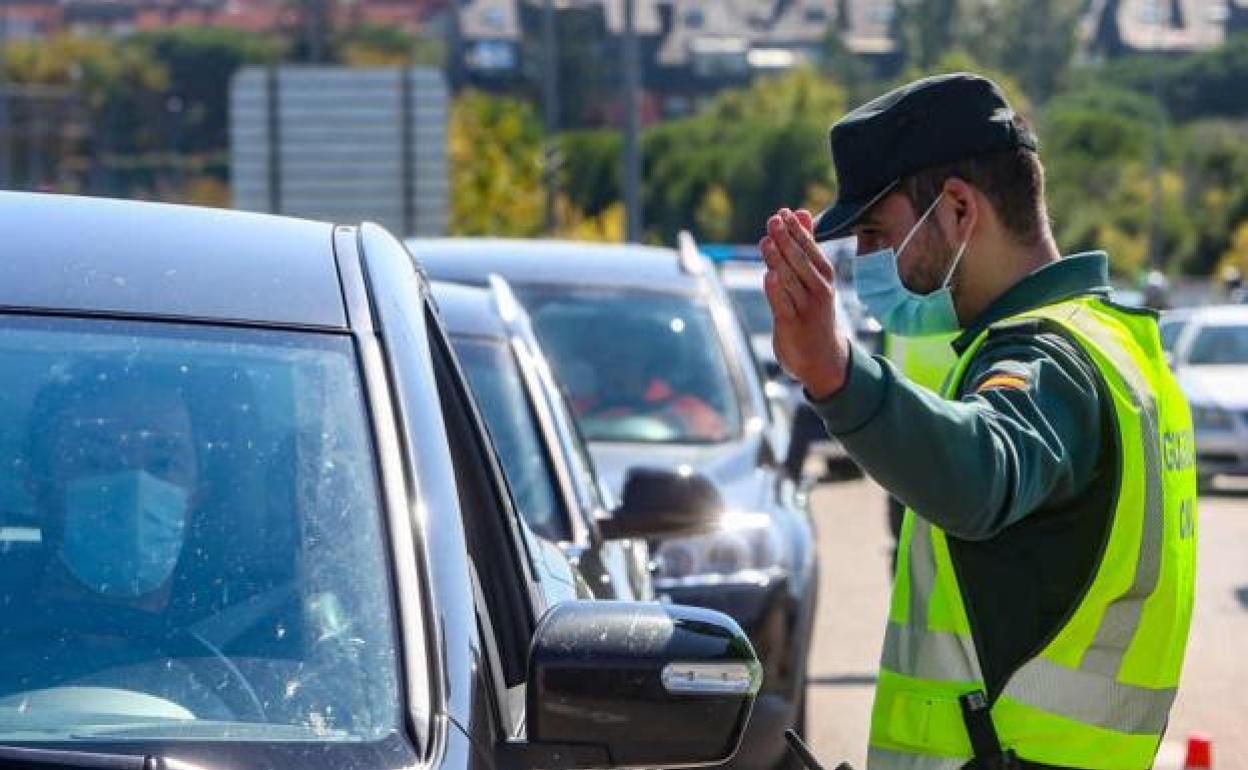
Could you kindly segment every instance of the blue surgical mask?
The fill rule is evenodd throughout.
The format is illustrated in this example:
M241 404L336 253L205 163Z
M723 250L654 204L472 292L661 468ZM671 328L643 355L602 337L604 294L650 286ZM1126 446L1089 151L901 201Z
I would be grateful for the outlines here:
M940 288L926 295L916 294L905 286L897 269L900 255L943 197L943 192L921 216L897 250L886 248L854 259L854 281L858 297L886 331L905 337L929 336L957 331L960 327L951 291L950 284L967 246L966 240L961 245Z
M134 598L155 591L170 577L179 557L187 518L188 494L185 489L142 470L76 479L66 486L64 527L60 557L69 572L85 586L100 594L115 598Z

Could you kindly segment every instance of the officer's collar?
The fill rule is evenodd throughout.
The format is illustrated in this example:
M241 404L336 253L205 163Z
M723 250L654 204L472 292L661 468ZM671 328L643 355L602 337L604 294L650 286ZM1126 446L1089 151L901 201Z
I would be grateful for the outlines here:
M1045 266L1028 275L1000 296L968 326L951 344L960 357L980 334L992 324L1015 315L1077 297L1092 294L1108 296L1111 290L1107 254L1102 251L1092 251L1067 256Z

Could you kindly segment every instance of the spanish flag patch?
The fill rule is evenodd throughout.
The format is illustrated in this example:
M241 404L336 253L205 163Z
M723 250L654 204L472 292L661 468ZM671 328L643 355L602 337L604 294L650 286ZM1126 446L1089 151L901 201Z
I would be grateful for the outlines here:
M999 373L990 376L978 385L974 392L978 393L991 389L1005 389L1026 390L1029 384L1028 380L1023 376L1017 374Z

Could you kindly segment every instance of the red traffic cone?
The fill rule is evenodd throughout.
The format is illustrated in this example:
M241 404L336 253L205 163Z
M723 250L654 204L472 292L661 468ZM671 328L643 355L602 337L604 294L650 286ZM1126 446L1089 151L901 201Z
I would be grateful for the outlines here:
M1205 734L1196 733L1189 735L1186 758L1183 766L1184 770L1212 770L1212 738Z

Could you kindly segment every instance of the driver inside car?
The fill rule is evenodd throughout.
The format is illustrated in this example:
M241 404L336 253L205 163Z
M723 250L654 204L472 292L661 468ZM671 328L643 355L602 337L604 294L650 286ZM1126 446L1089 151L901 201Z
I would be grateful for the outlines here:
M195 704L195 710L169 716L230 717L231 711L196 673L170 677L169 673L185 664L174 650L186 645L196 657L213 656L193 641L178 639L166 619L176 569L201 490L193 425L182 377L176 368L120 364L79 366L53 372L34 397L28 448L30 490L42 519L43 568L30 589L30 608L7 632L26 633L37 643L24 660L12 660L0 677L0 693L66 686L103 687L124 685L181 704Z
M670 346L656 346L653 341L671 333L666 327L648 332L626 335L612 345L609 363L614 369L609 386L599 390L600 399L593 407L593 417L600 418L643 416L656 416L679 428L680 435L693 440L721 440L726 430L726 424L719 412L691 389L684 387L671 376L676 365L668 356L674 352Z

